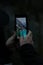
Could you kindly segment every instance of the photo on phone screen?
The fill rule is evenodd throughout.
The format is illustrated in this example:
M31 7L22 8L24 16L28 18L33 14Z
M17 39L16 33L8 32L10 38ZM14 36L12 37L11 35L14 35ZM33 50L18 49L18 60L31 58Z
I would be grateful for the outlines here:
M27 27L26 21L26 17L16 17L16 31L17 37L26 37L27 33L27 32L26 25Z

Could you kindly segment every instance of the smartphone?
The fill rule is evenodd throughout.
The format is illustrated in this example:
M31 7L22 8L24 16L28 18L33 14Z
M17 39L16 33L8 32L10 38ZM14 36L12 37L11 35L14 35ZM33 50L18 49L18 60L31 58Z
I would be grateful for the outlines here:
M25 38L28 32L28 26L27 17L25 16L23 16L19 15L21 16L16 16L15 20L16 18L15 22L16 20L16 33L17 37L24 37Z

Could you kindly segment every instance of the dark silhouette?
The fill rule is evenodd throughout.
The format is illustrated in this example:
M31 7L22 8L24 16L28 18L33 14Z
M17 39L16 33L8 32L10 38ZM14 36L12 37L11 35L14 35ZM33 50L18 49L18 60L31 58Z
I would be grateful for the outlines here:
M24 44L24 45L20 47L20 52L19 50L21 57L22 61L24 64L25 65L38 65L36 64L41 65L43 65L43 58L39 55L38 55L31 44Z
M5 42L4 29L3 29L5 25L7 25L9 21L9 16L4 12L0 10L0 64L4 63L2 64L7 63L8 63L9 53L10 55L9 49L6 47Z

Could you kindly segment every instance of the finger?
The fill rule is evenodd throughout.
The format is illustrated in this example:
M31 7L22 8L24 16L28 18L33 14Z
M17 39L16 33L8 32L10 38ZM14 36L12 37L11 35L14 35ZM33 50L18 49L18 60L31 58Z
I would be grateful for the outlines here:
M20 37L17 37L17 39L20 39Z
M32 33L29 29L29 34L28 32L27 37L33 36L32 35Z
M28 35L29 37L31 33L32 35L32 33L29 29Z
M24 41L24 38L22 37L18 37L18 38L20 42L20 43Z

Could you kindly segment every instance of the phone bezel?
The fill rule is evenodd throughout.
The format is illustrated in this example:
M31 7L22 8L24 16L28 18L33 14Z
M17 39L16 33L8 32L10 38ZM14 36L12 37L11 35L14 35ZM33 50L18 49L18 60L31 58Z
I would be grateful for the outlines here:
M26 17L26 24L27 34L28 32L28 19L27 15L15 15L15 32L16 30L16 18L21 18Z

